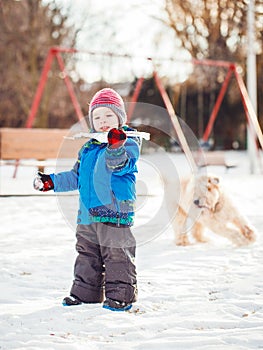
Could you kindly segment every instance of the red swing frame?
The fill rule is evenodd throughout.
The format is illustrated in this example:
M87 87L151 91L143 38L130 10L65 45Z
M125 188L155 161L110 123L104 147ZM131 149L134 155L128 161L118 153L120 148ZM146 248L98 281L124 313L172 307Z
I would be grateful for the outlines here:
M196 65L203 65L208 66L223 67L227 69L227 73L223 82L202 138L204 142L207 141L210 135L219 110L228 87L231 77L234 76L238 85L248 124L254 130L262 149L263 149L263 135L255 112L252 105L246 88L243 80L241 76L238 72L238 66L234 63L225 61L203 60L192 59L190 62ZM80 51L73 48L51 47L49 50L41 75L39 82L33 101L26 123L26 128L32 128L40 102L43 94L49 71L54 58L58 60L59 67L64 76L64 80L78 119L79 120L83 119L83 114L76 96L71 82L66 72L64 62L61 53L67 53L72 54L86 51ZM176 131L178 132L178 126L175 119L177 119L174 109L162 82L155 70L153 74L157 86L163 99ZM138 79L131 101L132 103L128 112L128 120L130 120L141 89L143 84L144 78L142 77ZM185 142L184 137L185 136L181 135L183 145ZM119 57L129 57L126 55L119 55ZM92 52L86 52L92 54L97 54ZM187 149L183 149L187 153L188 153ZM192 159L190 162L194 166ZM152 60L151 58L147 58L147 60ZM115 54L107 54L111 56ZM183 148L187 147L185 144Z

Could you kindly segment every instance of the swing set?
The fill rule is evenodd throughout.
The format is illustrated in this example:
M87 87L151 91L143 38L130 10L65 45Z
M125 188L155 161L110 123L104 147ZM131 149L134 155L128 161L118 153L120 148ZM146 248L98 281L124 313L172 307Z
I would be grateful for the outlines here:
M215 67L222 67L226 69L226 75L222 84L221 88L213 106L209 120L202 137L202 141L205 142L208 140L211 133L221 105L229 84L231 77L235 77L239 89L248 125L256 144L256 135L262 150L263 148L263 135L257 117L250 100L246 87L235 63L225 61L203 60L192 59L191 61L185 61L185 63L190 63L194 65L199 65ZM38 85L26 123L25 128L30 130L33 126L34 122L42 97L52 63L56 59L76 114L79 121L83 120L84 116L74 91L73 85L66 69L62 54L66 54L87 53L93 55L107 55L112 58L116 57L131 58L131 56L123 55L117 55L110 53L97 53L86 51L80 51L73 48L51 47L48 52L40 78ZM193 171L197 171L197 164L191 152L183 132L171 101L163 83L158 74L157 70L154 68L153 73L154 80L159 91L171 120L173 127L176 132L181 147L184 152L190 166ZM137 81L127 113L128 121L130 121L144 81L145 77L140 77ZM5 159L3 148L1 142L1 159ZM144 58L151 61L154 67L154 60L151 58ZM180 61L174 60L175 64Z

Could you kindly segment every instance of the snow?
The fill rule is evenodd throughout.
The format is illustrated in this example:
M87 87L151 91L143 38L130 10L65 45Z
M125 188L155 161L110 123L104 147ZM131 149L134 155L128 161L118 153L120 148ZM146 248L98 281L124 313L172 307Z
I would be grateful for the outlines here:
M206 244L198 244L185 247L174 246L173 235L163 203L163 172L167 177L180 176L188 172L184 157L180 154L170 154L160 153L143 155L139 165L137 223L134 231L138 241L137 260L139 299L130 312L112 312L104 309L99 305L84 305L73 307L62 307L61 300L67 295L72 282L75 257L75 237L72 219L64 220L69 213L63 212L63 203L77 203L77 195L59 197L49 192L45 194L32 191L32 180L37 168L19 167L16 179L12 178L13 166L2 166L0 176L1 201L0 205L1 217L0 264L1 268L0 291L0 349L26 350L49 349L78 350L119 349L162 350L177 349L228 350L263 349L263 284L262 273L263 269L262 206L263 197L262 174L249 174L249 163L245 152L228 152L238 163L237 167L227 171L222 167L211 167L212 172L220 175L236 203L257 229L259 237L254 245L237 248L226 240L210 233L211 241ZM168 159L171 163L177 174L169 172ZM75 213L76 209L73 204L70 209Z

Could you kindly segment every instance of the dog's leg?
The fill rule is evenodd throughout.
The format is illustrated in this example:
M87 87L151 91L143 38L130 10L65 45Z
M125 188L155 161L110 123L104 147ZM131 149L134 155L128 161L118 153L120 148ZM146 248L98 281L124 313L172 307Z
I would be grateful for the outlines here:
M248 244L254 242L256 239L256 234L254 229L252 228L244 217L237 217L239 218L234 218L233 222L240 231L240 235L241 233L245 241L247 241Z
M208 227L215 233L223 237L228 239L234 244L237 246L243 246L252 243L252 241L250 241L243 235L238 227L233 225L226 225L226 223L222 223L216 222L212 225Z
M217 215L217 219L212 230L217 233L231 240L235 244L240 246L242 245L246 245L250 244L255 241L256 237L255 230L251 226L248 221L245 215L242 214L234 203L231 198L227 197L227 194L224 194L224 205L221 210Z
M193 226L192 230L192 234L196 241L201 243L205 243L209 240L204 237L204 227L200 222L196 221Z
M175 244L178 245L185 246L190 244L187 234L186 229L186 225L187 215L183 209L179 206L175 217L172 223L172 225L175 237Z
M250 226L248 225L244 225L246 226L243 226L241 231L244 237L250 242L247 243L251 243L255 242L256 238L256 233L254 229Z

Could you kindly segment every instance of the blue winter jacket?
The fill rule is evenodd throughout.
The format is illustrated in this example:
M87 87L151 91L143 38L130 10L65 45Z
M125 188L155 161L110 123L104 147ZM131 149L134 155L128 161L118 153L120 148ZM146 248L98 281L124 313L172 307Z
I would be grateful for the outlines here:
M135 184L136 182L135 173L137 173L137 168L136 164L139 157L140 146L138 139L128 137L123 147L115 149L109 149L107 143L101 143L94 139L87 142L82 148L79 153L78 160L72 170L50 175L54 184L54 192L61 192L70 191L78 189L80 194L79 203L79 208L77 222L79 224L89 224L93 222L109 222L117 225L124 224L130 226L133 224L134 216L134 207L136 196Z

